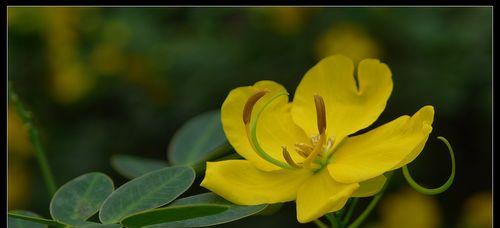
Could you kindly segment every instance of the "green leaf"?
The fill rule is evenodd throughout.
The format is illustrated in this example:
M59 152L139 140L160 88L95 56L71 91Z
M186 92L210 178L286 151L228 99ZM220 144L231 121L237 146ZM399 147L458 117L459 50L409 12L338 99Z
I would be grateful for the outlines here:
M118 224L103 224L97 223L94 223L86 225L82 226L77 227L79 228L122 228L122 225Z
M218 214L195 218L182 221L175 222L171 222L153 226L151 226L156 228L179 227L199 227L216 225L226 223L247 217L260 212L265 209L268 205L242 206L233 204L218 196L213 193L206 193L176 200L170 205L173 206L207 204L222 205L230 207L228 210Z
M64 225L52 220L43 218L40 216L34 213L29 211L19 210L15 210L8 213L8 227L11 228L43 228L47 227L47 225L59 227L65 226Z
M168 154L169 160L172 164L193 166L205 161L216 157L228 151L230 148L222 128L220 115L220 111L217 110L204 113L191 119L182 126L173 137L169 145Z
M184 220L194 218L211 215L217 214L226 211L229 207L227 206L210 204L208 205L201 204L199 205L192 205L174 206L157 209L138 213L125 218L121 222L124 226L132 228L158 224L169 222Z
M127 155L114 155L111 159L111 164L114 169L119 173L125 177L132 179L143 175L150 172L163 168L167 167L167 163L163 161L159 160L139 157L135 156Z
M95 172L82 175L68 182L58 189L55 194L50 203L50 215L57 221L66 224L75 226L87 224L86 220L96 213L106 198L111 194L114 189L113 182L109 177L101 173Z
M277 203L275 204L270 204L263 210L256 214L257 215L267 216L272 215L276 213L282 208L283 204L284 203Z
M106 199L101 208L99 215L100 221L105 224L114 223L118 222L128 215L141 211L151 209L162 206L172 201L188 189L192 184L195 178L195 174L192 168L183 166L178 166L174 167L169 167L148 173L132 180L126 183L115 191Z

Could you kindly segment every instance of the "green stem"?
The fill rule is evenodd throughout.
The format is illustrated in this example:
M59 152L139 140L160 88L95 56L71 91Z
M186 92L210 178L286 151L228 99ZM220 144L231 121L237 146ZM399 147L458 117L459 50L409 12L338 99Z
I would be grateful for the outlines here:
M343 207L342 209L337 212L333 213L337 216L336 217L340 219L341 218L342 218L346 211L346 207ZM349 199L346 205L350 205L352 201L353 200Z
M355 228L359 227L370 214L378 203L383 195L389 183L392 176L392 172L386 175L387 179L385 184L381 191L376 195L374 197L366 208L362 213L353 223L348 226L348 228Z
M359 200L359 198L353 198L353 199L348 210L346 215L342 222L344 226L347 225L353 214L355 207L356 207Z
M36 153L36 156L47 188L51 196L54 194L57 188L47 159L45 153L41 144L39 135L37 130L33 124L31 113L28 111L26 109L15 92L11 84L9 84L9 89L8 93L9 95L9 99L14 103L16 110L22 121L27 128L30 136L30 140Z
M343 225L340 221L339 217L337 213L331 212L333 213L326 214L326 218L328 219L330 223L332 228L342 228L343 226Z
M319 228L327 228L329 227L318 219L317 219L313 221Z

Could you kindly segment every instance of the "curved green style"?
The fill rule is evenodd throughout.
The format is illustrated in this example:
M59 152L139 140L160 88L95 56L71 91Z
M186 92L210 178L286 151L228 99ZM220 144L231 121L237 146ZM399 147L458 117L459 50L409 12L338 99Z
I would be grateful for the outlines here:
M258 142L257 137L257 124L261 114L273 101L281 96L285 96L289 94L285 92L281 93L278 93L272 97L270 99L257 113L254 120L250 122L250 139L253 146L258 155L265 160L273 164L282 168L289 169L295 169L295 168L284 162L278 160L272 157L264 151Z
M448 140L441 136L438 136L437 139L441 140L447 147L450 155L452 167L451 168L451 172L450 176L446 182L442 185L440 187L434 188L427 188L423 187L420 185L412 178L406 165L402 168L403 174L406 180L411 187L417 191L423 194L432 195L434 195L442 193L448 189L449 189L452 184L454 180L455 174L455 159L454 152Z

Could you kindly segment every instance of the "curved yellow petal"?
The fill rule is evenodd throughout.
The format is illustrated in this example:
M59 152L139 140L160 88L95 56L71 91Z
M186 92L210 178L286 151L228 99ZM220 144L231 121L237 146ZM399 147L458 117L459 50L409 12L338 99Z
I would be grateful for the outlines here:
M337 182L331 177L326 169L308 178L300 187L297 193L296 208L297 206L297 218L299 222L306 223L316 219L327 213L339 210L344 206L348 199L359 186L357 183L349 184L344 184Z
M280 170L267 172L256 168L249 161L243 160L227 160L218 162L207 162L206 173L201 185L206 188L229 201L241 205L255 205L269 203L277 203L295 200L298 187L313 173L305 169L295 170Z
M369 197L374 195L378 193L383 187L386 181L386 177L383 175L381 175L376 177L359 183L360 187L353 193L352 197Z
M318 134L316 124L316 116L313 96L316 94L322 96L325 102L327 119L327 134L329 137L334 136L337 143L344 137L368 126L374 122L385 108L386 103L392 91L393 86L391 72L387 65L375 59L366 59L360 62L358 68L358 78L359 87L358 89L354 75L354 67L353 63L349 58L339 55L335 55L323 59L316 65L307 72L298 86L293 100L292 115L294 120L299 126L303 128L308 135L314 135Z
M434 110L433 106L424 106L411 117L407 116L402 116L390 122L364 134L347 138L343 144L339 146L332 156L328 169L335 180L344 183L358 183L373 178L382 174L387 171L396 169L407 163L412 161L422 150L432 129Z
M253 109L252 118L259 109L274 95L279 92L286 92L285 88L279 84L271 81L260 81L251 86L239 87L231 91L224 102L221 109L221 118L224 131L227 138L230 143L240 155L250 161L259 168L266 171L276 170L281 168L262 159L254 150L247 136L247 131L243 119L243 111L248 98L260 91L265 90L269 92L256 103ZM304 132L293 121L290 112L291 106L288 102L288 96L283 96L272 102L262 114L257 126L257 137L262 148L272 157L278 160L285 162L282 154L282 146L286 146L290 152L291 158L297 161L302 158L296 153L292 152L295 143L307 142L310 141Z

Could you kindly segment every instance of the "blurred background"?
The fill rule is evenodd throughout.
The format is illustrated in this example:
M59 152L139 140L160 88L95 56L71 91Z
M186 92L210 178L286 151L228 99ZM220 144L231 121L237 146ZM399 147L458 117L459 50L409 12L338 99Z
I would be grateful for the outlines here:
M455 183L446 193L432 197L422 195L409 188L399 172L395 175L386 195L368 221L366 227L425 227L491 227L492 190L492 8L194 8L51 8L8 7L8 78L27 107L32 111L58 185L86 172L100 171L112 176L118 186L126 181L113 170L108 162L112 154L128 154L165 160L168 143L175 132L185 121L205 111L218 109L231 89L266 79L280 82L292 94L305 72L322 58L331 54L345 54L356 62L369 57L378 58L389 65L393 73L394 89L386 109L374 126L378 126L403 114L412 114L424 105L431 104L437 109L433 132L422 154L410 165L414 178L423 185L431 187L441 185L449 175L450 163L445 146L434 138L439 135L447 137L456 151L457 169ZM27 209L49 217L48 206L50 201L25 129L13 106L8 106L8 209ZM278 227L315 227L310 224L303 225L296 222L294 205L289 203L273 216L255 216L225 225L251 227L258 225Z

